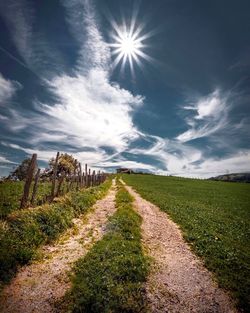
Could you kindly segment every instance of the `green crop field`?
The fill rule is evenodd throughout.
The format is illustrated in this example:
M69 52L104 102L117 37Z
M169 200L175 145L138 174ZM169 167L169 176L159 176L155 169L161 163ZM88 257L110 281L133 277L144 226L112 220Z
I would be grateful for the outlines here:
M250 301L249 297L250 293L250 184L236 183L230 183L160 176L148 175L128 175L124 174L123 178L125 182L133 187L146 199L160 207L160 209L168 213L172 220L180 226L184 236L192 248L195 253L202 257L207 268L214 272L220 286L231 291L240 306L247 311L250 306Z

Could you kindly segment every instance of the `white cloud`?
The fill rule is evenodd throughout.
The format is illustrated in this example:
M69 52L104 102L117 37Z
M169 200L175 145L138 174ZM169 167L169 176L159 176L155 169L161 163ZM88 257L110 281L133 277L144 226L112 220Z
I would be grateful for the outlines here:
M15 56L16 52L9 51L2 49L6 54L22 66L31 71L31 72L42 80L40 73L51 75L52 70L60 72L64 67L64 59L60 50L49 40L44 31L40 29L40 25L37 23L35 18L36 12L30 1L26 0L9 0L7 1L0 1L0 15L4 20L10 34L13 42L22 60Z
M6 104L6 101L10 100L10 99L21 86L18 82L9 80L4 78L2 74L0 72L0 105L2 105ZM1 119L5 119L4 115Z
M133 116L138 107L143 105L144 100L142 96L133 94L111 81L109 69L110 63L110 51L99 30L93 8L88 0L61 0L67 11L67 20L79 44L78 58L75 66L70 75L66 73L49 75L43 81L56 100L55 104L41 103L37 99L34 103L36 112L19 112L10 107L8 124L9 130L16 131L26 130L26 138L32 148L27 148L20 145L5 142L1 144L13 149L21 150L28 154L38 153L38 160L47 161L55 155L61 144L69 147L62 152L80 151L72 154L80 161L98 169L118 167L127 167L135 169L141 169L163 174L178 174L184 176L200 176L207 177L227 171L242 171L249 168L249 152L241 152L226 158L205 160L202 151L197 148L191 147L187 142L194 139L209 136L228 126L229 95L218 90L205 97L201 97L191 104L184 106L185 110L192 114L185 119L189 129L172 140L150 135L139 131L133 121ZM27 64L38 64L44 44L43 37L40 47L35 40L32 26L34 13L24 0L17 1L12 0L6 5L9 9L3 14L19 52ZM14 95L17 85L13 82L0 77L0 96L9 98ZM149 148L136 148L130 149L131 143L135 143L137 139L148 142ZM150 157L159 163L159 167L143 162L143 156ZM131 161L122 156L125 151L135 155L139 161ZM51 150L46 148L48 142L55 144ZM1 120L6 123L7 116L0 116ZM49 46L45 51L50 53Z
M134 95L129 91L110 81L109 74L109 68L110 52L98 29L93 9L87 0L81 1L76 0L72 1L62 1L66 8L68 15L68 21L79 41L81 43L77 65L71 76L67 74L57 75L45 81L48 88L55 96L57 101L54 105L50 105L36 101L35 104L36 110L40 111L40 114L34 117L37 126L39 130L36 134L36 138L31 137L30 142L40 146L46 141L53 141L54 138L58 138L73 148L81 150L82 148L91 151L91 163L98 163L126 150L131 142L140 136L138 131L133 122L132 116L134 111L143 104L143 98L139 95ZM109 147L113 152L108 155L102 147ZM88 160L89 158L86 153L79 156L85 156ZM84 36L80 35L84 32ZM42 125L41 130L39 125Z
M207 178L218 175L222 174L231 173L250 172L250 153L249 149L244 151L240 151L231 155L226 157L216 158L209 158L205 160L198 166L191 166L189 172L185 172L183 171L178 174L186 177L200 177Z
M185 144L179 142L175 140L164 139L160 137L156 136L152 136L148 135L147 138L151 138L152 144L149 148L131 149L130 152L131 153L139 155L144 155L151 156L155 159L160 161L162 165L162 169L155 169L157 173L158 170L162 173L169 174L173 174L181 172L190 170L190 164L202 160L202 152L195 148Z
M61 0L62 4L65 6L67 13L67 20L70 26L73 35L80 45L79 55L77 63L77 70L86 73L89 69L96 68L101 68L106 71L109 69L110 61L110 53L108 45L104 41L98 28L97 21L94 8L92 2L88 0Z
M48 89L55 95L57 102L53 105L39 102L38 99L34 102L36 113L24 112L20 113L11 109L9 113L12 123L8 122L8 128L13 131L25 130L29 135L28 141L37 149L28 149L18 146L21 150L31 153L36 152L41 153L41 158L45 160L50 153L40 148L46 146L45 142L58 142L57 146L60 146L60 140L64 144L78 150L84 149L92 151L92 164L103 159L123 151L128 147L129 143L139 136L132 119L133 112L143 103L143 97L134 95L117 84L111 82L109 76L110 52L98 29L93 7L87 0L64 1L62 3L65 5L71 27L80 44L79 56L76 68L72 70L72 75L64 74L51 76L44 82ZM32 30L30 18L25 19L22 10L28 9L26 3L22 0L22 9L18 16L19 21L22 25L21 29L27 33L25 38L21 38L22 43L15 42L20 51L30 45ZM110 147L114 151L107 156L102 146ZM8 12L7 19L13 22L13 12ZM14 28L14 41L18 30ZM31 60L31 53L30 58L26 58L27 62ZM84 156L88 159L86 152ZM15 5L19 11L19 6ZM12 0L11 4L16 2Z
M10 148L23 151L28 154L31 155L35 153L38 155L38 160L44 161L47 162L53 157L56 155L57 151L55 150L48 150L48 151L41 149L42 150L36 149L26 148L19 145L10 143L2 142L1 143L2 145Z
M12 36L13 41L17 48L20 54L27 63L31 57L32 52L30 42L31 44L33 15L34 13L27 1L23 0L10 0L6 1L0 1L0 13L5 21L8 28Z
M83 149L88 151L73 153L79 160L92 166L104 168L122 166L153 171L157 171L156 167L140 161L132 161L122 158L120 154L127 151L138 156L143 155L151 156L159 161L168 172L180 171L183 166L199 159L202 154L195 149L190 148L177 142L140 132L134 124L133 115L139 106L143 105L143 97L134 95L130 92L111 82L109 76L110 52L99 31L93 8L88 0L63 0L67 13L67 19L80 45L79 56L76 67L71 76L64 74L45 80L49 90L56 96L57 102L53 106L45 103L35 102L36 109L43 114L33 115L30 121L24 116L17 116L12 112L14 131L21 129L26 125L27 129L36 124L37 130L34 137L33 128L29 141L38 147L31 149L9 143L10 148L22 150L29 154L37 153L40 160L46 161L57 152L41 148L45 142L61 141L65 144L79 150ZM129 149L131 143L139 138L148 141L152 146L148 149ZM112 153L107 153L103 147L112 148ZM26 32L31 33L31 29L27 27Z
M175 138L181 142L185 142L196 139L209 136L227 127L229 122L228 119L228 112L230 108L229 101L229 95L223 93L217 89L212 93L205 97L202 97L196 101L193 105L189 105L182 107L186 110L190 110L195 112L194 116L186 118L186 122L190 128L186 131Z
M75 144L77 148L86 147L93 147L108 146L120 151L127 147L128 142L138 137L137 130L133 124L131 114L133 110L143 103L143 98L139 96L133 96L130 92L110 83L105 72L99 69L92 69L87 76L79 75L72 77L66 75L54 78L49 84L50 88L56 95L59 100L57 104L50 106L41 104L40 110L48 115L41 122L45 127L47 131L62 132L74 139L70 142Z
M16 163L11 161L7 159L5 158L7 157L0 156L0 163L9 164L16 164Z
M163 139L159 137L153 136L154 141L149 149L134 149L130 151L132 153L151 156L161 161L164 165L162 168L156 168L152 170L155 173L161 175L177 175L187 177L207 178L222 174L229 173L250 172L250 150L242 150L231 154L227 156L204 158L202 151L187 144L174 140L166 140L165 144Z
M157 169L153 166L152 165L141 162L132 161L126 160L121 160L117 161L112 161L100 162L100 166L104 167L102 168L109 167L109 168L116 167L121 167L128 168L136 170L145 170L153 172L157 171L155 170Z

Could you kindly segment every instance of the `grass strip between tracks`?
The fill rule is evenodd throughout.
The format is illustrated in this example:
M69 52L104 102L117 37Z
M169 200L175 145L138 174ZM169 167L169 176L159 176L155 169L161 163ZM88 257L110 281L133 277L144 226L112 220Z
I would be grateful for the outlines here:
M66 297L71 312L114 312L146 312L147 308L144 285L149 269L149 258L144 255L141 243L141 232L140 228L141 222L141 217L133 210L132 203L132 198L126 190L119 183L116 199L117 212L110 218L107 228L107 232L101 240L95 244L85 257L80 259L76 262L72 279L73 287Z

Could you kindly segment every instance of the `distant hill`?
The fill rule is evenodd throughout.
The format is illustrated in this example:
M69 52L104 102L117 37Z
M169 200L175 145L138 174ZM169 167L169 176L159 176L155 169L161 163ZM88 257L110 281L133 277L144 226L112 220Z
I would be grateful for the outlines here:
M209 178L209 180L221 181L234 182L243 182L250 183L250 173L230 173L232 174L227 174L221 175L214 177Z

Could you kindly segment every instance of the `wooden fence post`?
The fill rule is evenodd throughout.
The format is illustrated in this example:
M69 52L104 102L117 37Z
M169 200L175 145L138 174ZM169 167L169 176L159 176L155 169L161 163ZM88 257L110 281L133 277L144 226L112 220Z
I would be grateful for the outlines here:
M33 177L35 168L36 166L37 154L33 154L32 157L28 171L25 184L24 187L23 195L21 201L20 208L26 208L28 204L28 202L30 186L32 182Z
M95 180L96 182L95 175L95 169L92 174L92 186L95 186Z
M88 171L87 164L85 164L85 186L87 189L88 185Z
M81 164L79 161L79 177L78 177L80 188L82 188L82 171Z
M61 186L64 180L65 176L65 172L64 171L59 179L58 188L57 189L56 196L59 196L60 194L60 192Z
M57 153L54 166L53 171L52 185L51 192L51 198L53 199L55 192L55 187L57 174L58 162L60 154L58 151Z
M99 186L100 182L100 171L99 169L97 176L97 183Z
M89 169L89 174L88 181L89 183L88 185L90 188L91 184L91 169Z
M83 171L82 176L82 186L85 187L85 175Z
M40 173L41 169L38 169L36 174L33 188L32 196L31 201L31 205L35 204L34 203L37 190L39 178Z
M75 159L74 166L74 174L72 182L73 182L73 190L74 188L74 181L76 184L75 189L77 189L78 185L76 174L77 172L77 159Z

